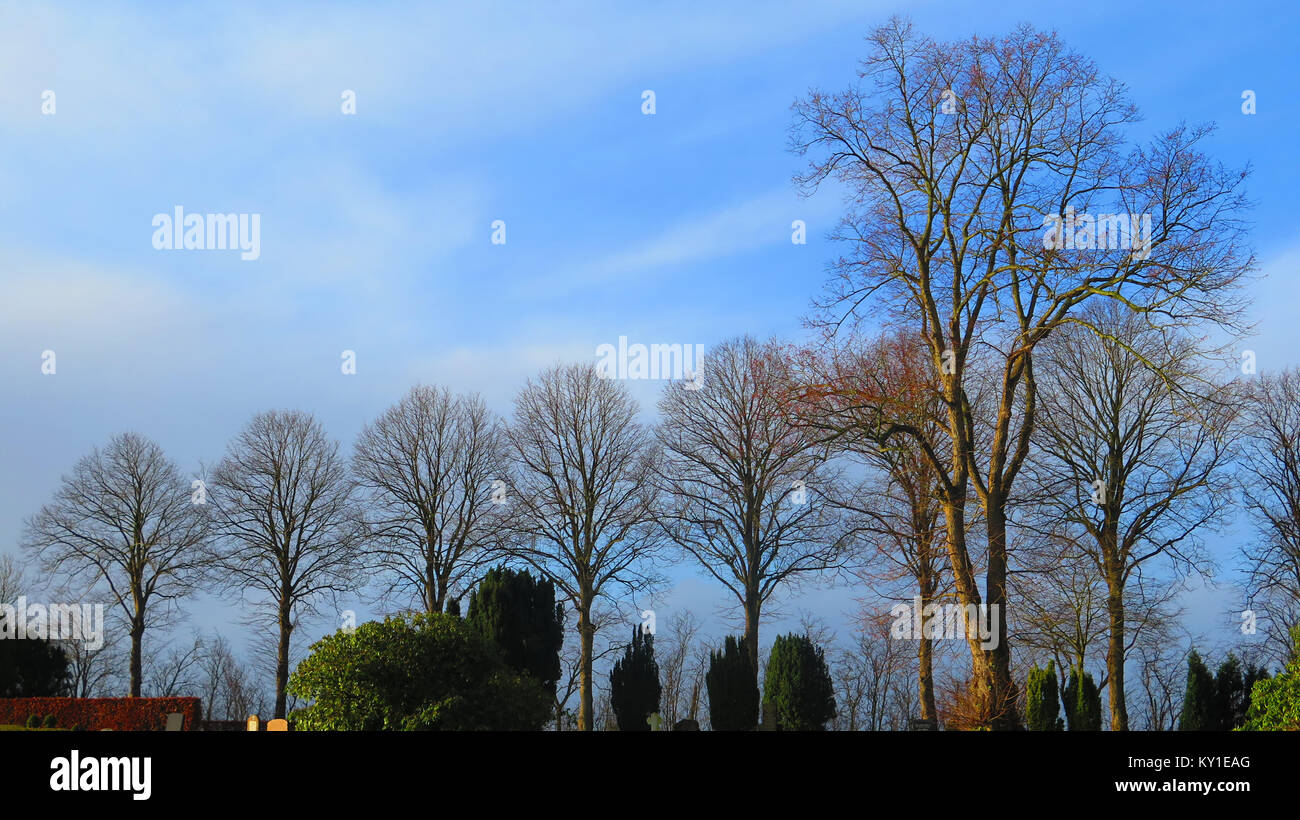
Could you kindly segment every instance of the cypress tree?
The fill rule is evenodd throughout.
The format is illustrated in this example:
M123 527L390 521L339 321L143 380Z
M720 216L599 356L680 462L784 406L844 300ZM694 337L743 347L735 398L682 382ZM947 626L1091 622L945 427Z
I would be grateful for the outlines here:
M649 731L648 716L659 711L661 691L657 663L654 657L653 636L638 625L633 628L632 642L625 647L623 658L615 662L610 674L610 701L620 731Z
M808 636L791 634L776 638L769 656L763 698L764 721L777 731L823 731L836 714L833 686L822 648L815 646Z
M1090 673L1076 667L1072 669L1064 693L1065 708L1069 724L1069 731L1101 731L1101 705L1099 692Z
M511 669L534 678L553 699L560 674L560 652L563 642L563 606L555 602L554 585L547 579L536 580L526 571L516 571L502 566L490 570L471 594L466 620L471 627L494 642L500 649L506 663Z
M1215 728L1214 708L1215 690L1215 681L1197 652L1193 648L1188 657L1188 674L1182 713L1180 718L1179 727L1180 731L1207 731Z
M1245 700L1244 681L1240 662L1233 653L1229 653L1228 657L1219 667L1215 679L1212 719L1212 728L1221 731L1230 731L1244 721L1245 711L1244 704Z
M1060 707L1057 679L1053 661L1049 661L1047 669L1039 669L1036 664L1029 674L1026 685L1026 729L1034 731L1060 731L1064 728L1063 720L1059 717Z
M758 723L759 707L759 692L755 670L751 663L746 640L728 635L725 640L723 650L710 652L710 662L706 677L711 727L718 731L745 731L755 729Z

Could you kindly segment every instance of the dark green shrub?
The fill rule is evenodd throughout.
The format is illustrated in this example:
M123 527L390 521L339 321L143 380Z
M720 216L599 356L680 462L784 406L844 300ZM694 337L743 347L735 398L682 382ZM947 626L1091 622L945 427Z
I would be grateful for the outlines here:
M1290 632L1295 646L1292 659L1285 671L1270 680L1266 675L1253 684L1246 721L1242 729L1254 731L1300 731L1300 625Z
M1188 673L1182 712L1180 717L1179 731L1208 731L1217 728L1215 713L1216 688L1214 679L1197 651L1193 649L1188 656Z
M1101 731L1101 706L1099 692L1090 673L1077 668L1071 671L1064 693L1064 703L1070 731Z
M746 640L727 635L722 650L711 652L709 666L706 676L711 728L717 731L746 731L755 729L758 724L760 699L756 672L750 660Z
M540 729L551 716L551 702L534 679L518 675L503 662L497 647L463 620L452 615L419 613L362 624L351 634L339 631L318 641L290 677L288 691L313 704L292 714L295 727L301 730L513 730Z
M39 728L41 723L40 715L30 714L26 721L26 728L31 729Z
M1026 685L1026 729L1033 731L1062 731L1065 724L1060 717L1060 704L1058 692L1058 683L1053 660L1049 662L1046 669L1039 669L1036 664L1029 674Z
M57 724L57 719L55 715L51 714L47 714L42 721L42 727L47 729L52 728L56 728Z
M611 706L615 714L620 731L649 731L648 716L659 711L661 692L657 663L654 656L653 635L647 633L639 625L633 627L632 642L625 647L624 656L616 662L610 673L611 696Z
M553 698L561 667L559 654L563 644L563 606L556 603L553 583L545 579L538 580L526 571L516 571L503 566L489 570L470 597L466 619L470 626L499 646L507 666L522 674L527 674L540 683L549 696Z
M765 726L780 731L824 731L828 722L836 716L833 686L825 660L823 649L814 645L809 636L790 634L776 638L769 656L763 698L763 718Z

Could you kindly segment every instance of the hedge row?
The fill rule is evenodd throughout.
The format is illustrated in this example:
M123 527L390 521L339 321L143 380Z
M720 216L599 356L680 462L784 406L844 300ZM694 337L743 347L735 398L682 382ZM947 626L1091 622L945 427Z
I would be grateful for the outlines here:
M159 731L164 729L167 715L171 713L182 713L184 731L199 730L202 711L199 698L98 698L88 699L45 697L29 698L0 698L0 724L24 725L29 715L35 714L41 717L52 714L56 717L58 728L71 728L78 725L87 732L108 729L123 731Z

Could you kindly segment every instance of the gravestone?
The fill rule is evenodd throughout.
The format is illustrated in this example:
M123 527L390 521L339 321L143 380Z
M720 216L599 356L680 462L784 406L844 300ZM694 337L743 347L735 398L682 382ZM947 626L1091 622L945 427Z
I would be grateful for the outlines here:
M276 731L288 731L288 724L286 719L278 718L268 722L267 731L275 732Z
M647 723L652 731L659 731L662 724L662 717L657 713L652 713L647 718Z
M246 725L247 731L251 731L255 732L260 730L260 718L256 715L250 715L247 720L247 724Z
M172 732L178 732L182 730L183 726L183 713L170 713L166 716L165 731Z

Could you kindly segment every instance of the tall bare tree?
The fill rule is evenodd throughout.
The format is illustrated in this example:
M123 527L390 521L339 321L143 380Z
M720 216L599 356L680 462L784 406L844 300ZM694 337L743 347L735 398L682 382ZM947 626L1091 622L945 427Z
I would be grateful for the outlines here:
M744 614L745 639L756 676L759 666L759 627L764 606L777 590L838 565L843 546L826 493L833 479L826 467L827 448L792 415L789 400L794 377L788 357L779 345L746 337L723 342L712 349L702 364L702 382L671 382L659 401L661 420L656 432L664 454L657 476L666 501L658 520L666 536L728 590Z
M848 211L834 237L850 245L836 264L818 319L829 328L875 316L924 338L941 385L950 450L926 452L940 476L951 565L962 605L1008 606L1008 505L1028 452L1037 406L1033 351L1059 326L1082 322L1077 312L1087 301L1116 300L1156 324L1231 323L1241 305L1235 286L1253 264L1240 216L1247 203L1238 187L1245 174L1231 173L1206 159L1196 147L1206 130L1179 127L1159 135L1149 146L1124 152L1121 129L1138 116L1121 86L1053 35L1022 27L1003 37L936 43L897 19L871 34L872 53L862 62L859 85L837 95L815 91L796 104L792 148L811 157L809 169L795 179L810 191L834 177L848 189ZM1009 729L1017 720L1005 616L994 647L970 639L975 700L986 726ZM988 552L982 593L965 542L967 501L972 489L983 508ZM991 378L987 414L973 412L971 370L978 361ZM1098 230L1097 214L1116 215Z
M97 447L64 477L54 499L26 522L24 544L39 560L44 571L65 578L69 585L87 589L107 587L112 604L121 609L131 636L129 692L134 698L141 695L144 631L172 613L175 603L191 593L205 560L206 517L202 515L204 496L192 494L191 485L155 442L133 432L114 436L102 451Z
M637 419L638 406L621 383L601 377L593 365L554 366L526 384L518 395L507 436L514 469L507 501L518 540L512 552L550 579L570 602L578 619L580 650L578 728L593 729L593 647L597 626L592 617L596 599L610 596L617 585L632 589L644 587L651 578L645 560L657 544L653 518L657 499L653 477L655 457L650 434Z
M1288 630L1300 623L1300 370L1294 369L1260 376L1253 388L1248 410L1243 465L1249 477L1242 481L1243 493L1259 537L1244 552L1247 563L1246 603L1263 628L1270 659L1282 667L1290 660L1295 649Z
M457 396L444 389L418 385L360 433L353 457L354 472L369 494L368 507L375 555L390 575L390 588L408 591L426 612L442 612L453 589L463 591L472 581L472 576L504 543L506 518L500 504L493 504L494 486L499 498L505 487L506 460L503 428L478 396Z
M1156 327L1116 303L1099 303L1080 314L1086 324L1062 329L1042 345L1039 358L1039 417L1035 440L1042 454L1033 467L1042 477L1041 510L1048 528L1091 562L1106 591L1107 672L1112 730L1128 729L1124 684L1129 580L1150 560L1163 558L1176 570L1209 570L1202 547L1206 528L1223 523L1231 509L1225 465L1236 426L1232 386L1211 383L1194 339Z
M291 634L302 618L313 613L324 596L351 591L358 584L359 514L355 501L355 486L338 451L338 444L327 437L317 419L300 411L271 411L257 414L232 441L214 471L209 503L218 540L216 558L224 586L243 595L256 591L266 595L251 602L273 621L278 631L275 679L275 717L285 717Z
M832 503L846 511L845 523L853 543L853 573L879 593L882 585L898 588L909 602L917 595L922 611L922 634L917 637L918 693L922 720L937 721L933 677L933 643L929 635L929 607L950 592L943 539L943 516L939 480L920 442L935 452L945 447L938 385L922 340L902 334L888 334L864 343L831 344L803 356L801 381L812 386L802 395L813 402L800 405L804 422L834 446L836 452L864 465L869 470L862 481L832 495ZM895 425L904 425L916 432L911 436L882 436Z

